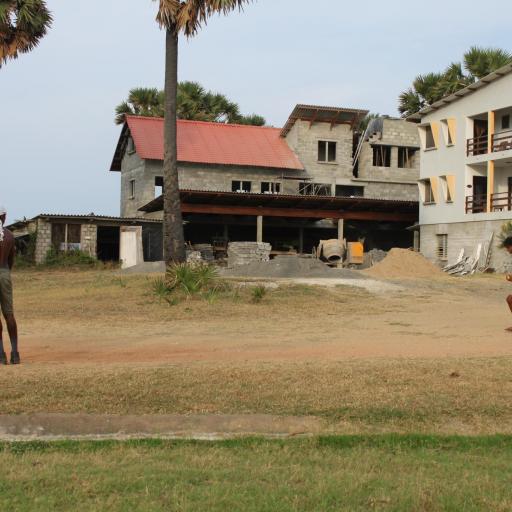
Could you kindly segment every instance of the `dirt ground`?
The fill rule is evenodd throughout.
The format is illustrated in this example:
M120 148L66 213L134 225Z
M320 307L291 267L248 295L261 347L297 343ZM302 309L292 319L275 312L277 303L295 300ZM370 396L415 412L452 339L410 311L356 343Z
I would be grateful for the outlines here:
M16 307L20 330L21 351L25 365L45 363L143 363L321 361L340 361L357 358L422 358L511 356L512 352L512 334L504 331L512 322L512 318L504 300L511 288L501 276L479 276L470 278L412 279L391 282L397 287L386 293L372 293L367 290L346 285L334 288L312 287L287 281L278 290L270 292L260 304L253 304L243 295L210 303L203 301L189 301L174 307L157 300L151 290L152 277L138 276L121 277L112 272L21 272L15 277Z

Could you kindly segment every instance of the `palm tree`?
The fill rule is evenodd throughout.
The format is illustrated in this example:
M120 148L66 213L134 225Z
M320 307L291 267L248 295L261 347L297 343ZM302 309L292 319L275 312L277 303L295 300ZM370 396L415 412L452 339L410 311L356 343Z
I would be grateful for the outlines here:
M177 104L177 115L179 119L204 121L224 123L233 123L262 126L266 124L266 120L261 116L254 114L246 116L240 114L239 106L221 94L215 94L206 90L197 82L186 81L178 83ZM116 124L124 124L126 114L153 117L164 117L164 92L153 88L135 88L130 91L128 98L116 107Z
M178 57L179 35L183 34L188 37L194 36L203 24L215 13L227 14L237 8L241 9L250 0L159 0L159 7L157 18L159 25L166 30L165 106L164 137L164 228L164 258L168 263L177 262L184 262L186 258L182 217L180 201L177 159L177 106L178 84Z
M404 118L415 113L448 95L452 94L504 66L512 61L512 54L501 49L473 47L464 54L463 63L452 63L443 73L432 73L418 76L414 81L412 87L402 93L399 98L399 110Z
M39 42L44 36L51 25L52 21L52 17L43 0L6 0L0 2L0 67L10 59L16 59L20 54L29 52L37 46Z
M164 93L155 88L135 88L129 91L128 99L116 107L116 124L123 124L125 120L125 115L137 115L151 117L163 117L164 113Z

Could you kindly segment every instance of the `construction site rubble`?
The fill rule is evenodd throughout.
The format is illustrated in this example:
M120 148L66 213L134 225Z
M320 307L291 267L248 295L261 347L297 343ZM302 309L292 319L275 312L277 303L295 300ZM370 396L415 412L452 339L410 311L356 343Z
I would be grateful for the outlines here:
M328 266L320 260L314 258L295 255L280 255L270 261L264 261L254 262L241 266L226 269L222 271L222 275L234 277L273 278L332 278L365 279L365 275L359 272L346 269L332 268Z
M492 249L494 237L494 232L492 232L487 242L478 244L471 256L465 256L465 249L461 249L459 256L454 264L445 266L443 269L446 273L456 276L472 275L478 272L486 272L490 271L490 264L492 253Z
M420 253L405 249L393 248L382 261L378 263L369 269L362 271L368 275L377 278L430 278L443 277L444 275L441 269L433 264L424 257Z
M269 243L249 242L233 242L228 244L228 268L236 267L249 264L255 262L268 262L270 259L270 254L272 247Z

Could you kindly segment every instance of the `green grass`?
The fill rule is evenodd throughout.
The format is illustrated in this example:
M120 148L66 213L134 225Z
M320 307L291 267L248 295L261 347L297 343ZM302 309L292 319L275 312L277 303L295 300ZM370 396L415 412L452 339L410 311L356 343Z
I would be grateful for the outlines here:
M259 511L464 511L507 511L512 509L512 491L509 484L512 474L512 436L474 437L388 436L353 436L287 440L244 439L214 442L146 440L121 442L109 441L104 442L8 443L0 444L0 464L2 471L0 482L0 510L64 511L76 509L82 511Z

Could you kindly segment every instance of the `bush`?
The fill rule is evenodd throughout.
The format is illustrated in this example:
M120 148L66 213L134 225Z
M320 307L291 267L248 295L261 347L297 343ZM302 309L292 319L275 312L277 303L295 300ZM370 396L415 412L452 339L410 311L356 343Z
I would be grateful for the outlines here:
M98 265L98 260L83 252L78 250L66 252L57 251L53 248L48 251L45 260L44 265L51 267L61 267L65 268L74 267L94 267Z
M252 289L252 301L255 303L259 303L263 300L267 293L267 289L264 285L260 285L255 287Z
M168 288L173 291L182 291L189 295L193 295L202 292L210 290L214 287L218 278L218 273L216 268L210 265L200 264L192 264L185 263L170 265L166 272L165 280Z
M176 305L183 299L188 299L194 296L200 297L206 300L210 303L213 303L220 293L231 289L227 283L219 279L217 269L213 265L184 263L170 265L167 269L165 277L157 279L152 282L152 288L155 295L166 302L171 305Z
M499 235L498 234L498 239L500 242L499 246L504 249L504 242L507 238L512 236L512 221L506 221L501 227L501 231Z

